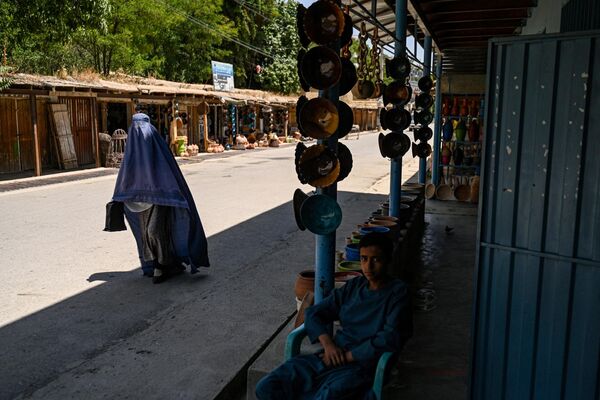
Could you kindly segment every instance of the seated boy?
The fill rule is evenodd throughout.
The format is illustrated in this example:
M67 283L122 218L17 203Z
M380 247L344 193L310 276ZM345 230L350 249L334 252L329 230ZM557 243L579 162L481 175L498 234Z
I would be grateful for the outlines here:
M363 237L359 244L361 268L365 276L352 279L340 288L335 290L321 302L308 308L305 315L305 326L311 343L319 341L324 349L314 354L297 356L287 361L266 376L257 384L256 395L259 400L284 399L368 399L372 396L371 386L379 357L385 352L399 351L412 333L412 319L407 285L402 281L391 277L389 272L393 243L386 234L372 233ZM328 326L335 320L340 320L340 327L333 338L329 334Z

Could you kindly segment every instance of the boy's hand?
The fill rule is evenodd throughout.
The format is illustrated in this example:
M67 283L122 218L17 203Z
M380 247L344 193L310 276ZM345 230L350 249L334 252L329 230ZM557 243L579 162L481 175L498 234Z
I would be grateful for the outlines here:
M328 367L338 367L346 364L345 351L336 345L328 334L324 334L318 337L323 347L324 353L322 357L324 364Z

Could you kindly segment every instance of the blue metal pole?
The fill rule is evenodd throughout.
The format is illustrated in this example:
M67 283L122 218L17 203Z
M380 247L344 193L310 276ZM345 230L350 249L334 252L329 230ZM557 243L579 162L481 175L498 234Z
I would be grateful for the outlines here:
M318 303L328 296L334 287L336 231L326 235L315 235L315 285L314 289L315 299L315 303ZM329 196L337 201L337 182L325 188L318 188L316 193ZM337 149L338 137L337 132L326 140L319 140L318 143L323 144L337 153ZM337 85L327 91L327 98L335 104L339 102L339 86ZM339 53L340 49L339 43L332 48ZM321 98L324 92L318 92Z
M441 127L441 110L442 98L441 87L442 65L443 60L441 54L438 54L436 58L436 88L435 92L436 96L435 101L435 119L434 140L432 164L432 183L437 186L439 184L440 158Z
M400 217L401 196L402 174L402 158L401 156L391 160L390 183L390 205L389 214L396 217ZM407 18L407 0L396 0L395 5L395 12L396 22L395 20L396 31L395 52L394 50L395 57L405 56L406 52L406 40Z
M424 47L423 76L428 76L431 72L431 64L432 42L432 38L427 35L424 38ZM426 180L427 161L425 158L421 158L419 164L419 183L424 184Z

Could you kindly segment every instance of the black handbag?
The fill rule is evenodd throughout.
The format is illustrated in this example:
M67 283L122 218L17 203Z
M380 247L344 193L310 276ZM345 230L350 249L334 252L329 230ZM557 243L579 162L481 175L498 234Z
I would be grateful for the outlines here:
M124 202L112 201L106 204L106 215L105 226L104 231L112 232L125 230L127 229L125 224L124 217Z

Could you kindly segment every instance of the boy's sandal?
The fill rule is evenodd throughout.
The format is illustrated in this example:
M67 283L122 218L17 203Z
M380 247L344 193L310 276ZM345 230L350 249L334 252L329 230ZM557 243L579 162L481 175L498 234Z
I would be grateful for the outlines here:
M437 308L437 305L434 303L422 303L424 304L415 305L414 309L415 309L416 312L426 312L431 311Z
M432 289L420 289L415 292L414 299L415 297L415 302L431 302L436 300L437 299L436 292Z

